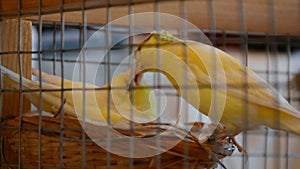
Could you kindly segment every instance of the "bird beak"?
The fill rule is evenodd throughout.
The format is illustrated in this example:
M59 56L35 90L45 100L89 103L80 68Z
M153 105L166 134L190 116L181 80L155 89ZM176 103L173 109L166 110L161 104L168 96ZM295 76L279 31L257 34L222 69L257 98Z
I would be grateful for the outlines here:
M134 69L133 67L134 71L133 72L135 76L134 77L134 81L136 85L139 85L143 76L143 68L142 64L139 63L137 59L136 62ZM139 34L132 37L134 37L133 42L134 40L134 44L141 44L145 41L151 37L151 33L141 33L143 34ZM139 51L141 46L138 46L135 50L135 52L138 52Z
M139 85L143 76L143 70L142 72L143 68L142 65L137 61L135 65L134 72L134 81L136 85Z

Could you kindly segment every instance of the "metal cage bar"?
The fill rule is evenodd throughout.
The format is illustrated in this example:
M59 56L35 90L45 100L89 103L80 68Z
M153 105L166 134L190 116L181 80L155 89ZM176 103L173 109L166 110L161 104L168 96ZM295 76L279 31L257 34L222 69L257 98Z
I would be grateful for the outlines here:
M88 5L88 1L83 1L80 9L81 13L81 19L78 24L65 22L65 12L72 11L71 9L65 9L65 0L60 0L60 21L48 22L43 20L43 16L49 12L43 12L43 1L39 0L38 16L38 20L33 22L33 26L37 28L37 50L27 51L22 51L21 41L22 27L19 22L23 16L32 14L22 14L21 10L22 0L18 0L19 40L17 51L0 52L0 55L7 54L17 54L19 57L19 66L21 76L22 74L22 55L30 53L38 56L32 60L38 64L38 70L40 74L38 80L40 88L38 90L22 89L22 79L20 75L20 86L19 90L6 90L1 88L1 92L20 92L22 96L32 92L38 92L40 98L42 98L44 93L51 92L61 92L61 98L60 100L62 107L60 114L60 133L59 137L60 141L60 168L66 167L64 157L65 149L64 142L66 139L64 135L66 129L64 112L65 92L73 90L83 91L83 127L85 126L86 101L86 91L93 90L86 86L87 79L86 64L103 66L104 82L109 84L112 78L112 74L115 67L121 64L113 58L122 56L111 54L116 50L128 50L128 56L132 53L137 44L134 44L133 34L135 27L135 21L133 15L135 12L135 5L139 4L148 3L153 6L154 12L160 12L162 11L159 1L147 1L139 3L134 1L129 1L126 13L131 16L128 26L117 26L111 25L114 8L120 5L114 5L112 1L106 0L105 13L106 23L101 24L92 24L88 23L89 18L87 14ZM261 33L247 32L247 23L245 15L245 0L238 0L239 17L240 31L218 30L213 1L207 1L207 12L209 25L209 29L202 30L209 38L214 46L222 49L227 52L232 52L237 58L250 67L252 66L255 72L262 76L273 86L279 91L281 91L290 103L294 105L300 100L300 96L296 94L290 87L292 77L297 73L295 69L292 65L295 60L296 51L300 51L300 39L299 35L281 35L276 34L276 25L274 4L274 0L268 0L268 14L271 32L267 33ZM239 137L245 149L250 151L247 155L235 153L222 161L230 167L234 167L235 164L244 169L252 168L259 165L263 168L275 167L288 169L293 167L292 160L299 159L300 154L290 150L294 140L298 137L286 132L279 132L265 128L253 131L245 131ZM102 26L106 27L102 33L105 35L104 43L94 48L104 50L109 49L114 42L113 34L123 34L128 35L128 43L119 43L111 48L111 50L105 55L105 59L99 63L85 58L84 50L80 61L81 65L81 72L83 84L82 88L74 89L70 88L64 84L64 79L69 79L68 70L68 65L72 65L79 61L73 56L78 56L90 36ZM42 88L43 83L41 74L46 68L46 63L51 63L51 67L47 69L53 74L61 76L61 88L56 90ZM42 111L43 103L40 99L38 108L39 112L38 141L38 168L43 168L43 158L42 153L43 143L42 136L44 130L52 130L43 125L43 120ZM87 142L90 140L82 128L81 139L82 146L81 163L80 168L87 168L88 159L86 158L87 152ZM28 167L23 165L22 160L22 131L26 128L22 128L22 117L19 122L18 163L14 165L19 168ZM196 31L188 28L183 24L178 30L180 38L187 40L188 35L193 35ZM154 79L155 85L150 86L151 89L168 89L173 87L161 84L161 74L155 74ZM186 4L187 1L181 0L178 10L181 18L186 19L188 11ZM248 125L248 118L250 111L247 102L248 98L247 94L246 95L244 108L246 113L244 119L246 127ZM155 21L153 29L157 31L161 30L161 19L159 15L155 15ZM107 109L108 111L107 122L111 125L111 114L110 109L112 98L108 95ZM260 145L261 151L255 152L252 141L259 137L261 141ZM113 168L111 161L113 155L109 152L106 153L106 168ZM162 155L156 155L155 160L155 168L162 168ZM20 104L19 117L23 116L23 97L20 97ZM132 140L129 148L130 154L134 155L135 142ZM182 161L184 168L189 168L188 163L190 159L187 156ZM107 149L111 150L111 142L112 137L108 134L107 145ZM179 107L179 102L178 95L171 93L166 93L170 96L178 97L174 105ZM108 88L98 88L94 90L119 90L108 85ZM134 159L130 159L129 164L129 168L136 168ZM184 147L184 153L187 154L191 151L187 143ZM162 142L159 137L156 141L157 147L162 148ZM132 66L133 61L131 60L123 66ZM246 84L243 88L244 92L248 93L248 87ZM131 121L131 130L135 131L134 125ZM68 35L72 35L76 38L70 40ZM52 37L47 39L46 33L49 33ZM72 45L68 46L69 42L75 39ZM202 39L197 34L194 39ZM280 117L275 123L279 126ZM253 163L256 159L261 165ZM135 116L132 109L131 117ZM226 160L236 160L230 163ZM6 164L1 160L1 166ZM229 87L242 87L233 85ZM135 90L129 90L133 94ZM248 83L248 78L244 80ZM158 118L157 122L161 122Z

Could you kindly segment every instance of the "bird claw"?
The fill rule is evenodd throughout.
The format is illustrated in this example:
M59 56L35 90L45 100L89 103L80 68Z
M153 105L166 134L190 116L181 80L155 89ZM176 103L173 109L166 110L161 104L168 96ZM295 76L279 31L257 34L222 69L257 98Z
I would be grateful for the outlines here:
M234 136L230 136L232 137L229 137L233 144L234 145L236 146L239 152L246 152L244 148L237 142Z
M233 151L234 153L235 148L233 143L229 137L226 138L222 140L217 141L213 147L212 148L213 152L220 155L224 156L228 156L232 155Z

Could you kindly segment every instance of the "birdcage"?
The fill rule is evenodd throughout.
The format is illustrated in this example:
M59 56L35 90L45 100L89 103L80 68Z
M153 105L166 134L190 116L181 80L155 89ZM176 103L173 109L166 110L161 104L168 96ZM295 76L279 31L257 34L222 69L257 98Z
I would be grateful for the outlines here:
M190 0L131 0L109 0L105 1L89 0L55 0L51 1L33 0L0 0L0 22L1 92L1 168L244 168L275 168L294 169L299 165L300 149L298 145L299 137L296 130L287 131L288 127L278 130L269 127L280 129L280 104L286 104L281 95L296 109L300 110L299 85L300 57L300 0L254 0L250 1L236 0L219 1L205 0L194 1ZM254 110L251 107L251 89L260 93L261 86L271 89L262 81L251 88L252 83L227 84L227 91L241 90L244 95L237 100L243 100L241 109L244 118L236 119L233 112L227 121L241 121L242 129L230 130L230 126L222 123L219 118L218 123L214 123L204 106L216 111L231 96L224 97L220 104L216 93L212 97L210 106L201 105L203 97L188 99L195 89L204 90L208 86L182 86L176 86L171 83L164 71L145 72L140 86L134 83L136 77L137 60L134 55L143 48L147 40L155 33L161 34L155 40L183 39L179 43L189 44L191 40L221 49L251 69L242 67L241 81L248 82L248 72L253 71L272 86L278 92L268 91L260 94L267 99L262 101L257 98L258 102L268 102L269 93L273 94L273 100L279 100L272 110L262 112L276 112L272 115L250 117ZM170 51L182 51L183 65L189 64L189 50L174 43ZM207 59L205 64L210 63L212 72L219 72L220 63L213 47L211 60ZM227 83L226 76L232 64L218 75L211 74L210 80ZM182 72L183 82L189 82L189 70L198 72L196 68L186 66ZM149 56L167 56L166 50L154 51ZM173 60L168 60L175 72L180 70L180 64L173 64ZM164 49L164 44L154 42L151 47L157 49ZM136 113L148 108L153 108L141 117ZM163 68L163 60L157 59L157 68ZM258 120L266 123L256 126ZM227 107L234 107L236 103L232 102ZM198 107L205 112L199 113ZM218 89L218 85L209 87ZM137 111L135 105L141 105ZM122 84L128 77L126 85ZM208 128L210 133L205 135ZM226 108L221 113L226 113Z

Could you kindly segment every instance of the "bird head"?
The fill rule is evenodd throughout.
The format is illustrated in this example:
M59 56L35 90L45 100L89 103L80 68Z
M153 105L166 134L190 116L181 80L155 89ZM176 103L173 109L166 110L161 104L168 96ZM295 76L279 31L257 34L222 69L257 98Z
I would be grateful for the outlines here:
M137 85L139 84L142 78L144 72L163 72L165 71L159 68L162 64L163 60L160 57L162 52L170 51L175 52L173 55L177 53L177 49L175 45L179 45L179 43L183 43L181 41L168 32L166 31L156 32L154 31L141 43L135 51L135 60L136 58L135 70L136 74L134 80ZM154 59L154 56L158 56L156 57ZM142 53L141 55L141 51L143 51Z

